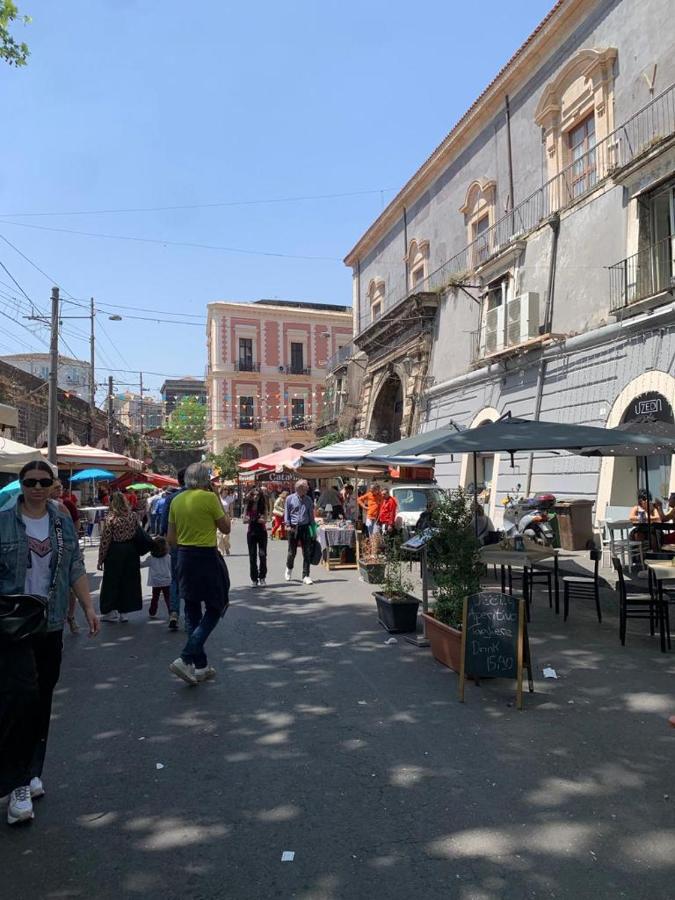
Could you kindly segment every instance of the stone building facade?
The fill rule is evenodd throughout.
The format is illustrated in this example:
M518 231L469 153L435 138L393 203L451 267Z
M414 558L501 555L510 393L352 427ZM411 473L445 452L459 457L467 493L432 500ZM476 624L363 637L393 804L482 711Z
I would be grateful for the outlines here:
M454 422L467 427L505 414L606 426L657 418L673 427L675 336L675 56L672 52L672 4L666 0L560 0L346 256L353 273L354 345L329 362L330 379L345 376L354 391L334 406L342 417L352 407L354 432L389 438ZM481 459L478 479L491 515L499 522L506 493L550 490L557 495L592 498L601 519L607 506L631 503L644 474L636 460L604 460L523 453L511 461L490 455ZM464 458L438 460L438 479L448 487L473 479ZM660 496L675 488L671 458L650 460L650 484ZM400 350L392 336L397 321L419 331L413 340L402 328ZM396 378L400 407L390 402ZM389 418L382 423L379 414L389 408Z

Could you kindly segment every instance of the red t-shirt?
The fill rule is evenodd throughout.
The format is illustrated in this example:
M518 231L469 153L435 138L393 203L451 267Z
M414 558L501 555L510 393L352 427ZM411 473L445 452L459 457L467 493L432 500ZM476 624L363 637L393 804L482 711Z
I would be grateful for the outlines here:
M79 521L79 512L75 503L73 503L71 499L67 498L63 498L62 502L68 511L74 524L77 524Z
M395 498L390 496L381 503L378 520L382 524L392 526L394 525L396 518L398 504Z

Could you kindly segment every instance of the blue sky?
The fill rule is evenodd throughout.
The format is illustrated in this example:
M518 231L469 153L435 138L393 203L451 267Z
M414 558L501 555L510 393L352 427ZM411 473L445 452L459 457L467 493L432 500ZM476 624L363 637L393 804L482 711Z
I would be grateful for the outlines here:
M97 318L99 381L112 369L148 372L145 384L158 389L164 375L203 374L206 359L203 320L207 302L217 299L252 300L263 297L350 304L352 279L341 258L552 6L552 0L484 0L480 5L436 0L417 5L381 0L294 0L245 4L212 0L194 5L168 0L19 0L20 10L33 16L32 25L15 31L31 45L30 65L20 70L0 66L0 113L3 135L0 175L0 232L17 250L0 239L0 259L36 305L46 311L53 278L67 299L96 298L100 307L126 317L111 323L103 311ZM46 331L17 325L29 304L4 270L0 274L0 353L45 349ZM88 358L85 320L64 323L64 338L75 353ZM182 325L130 319L132 315L183 320ZM133 391L136 374L111 373ZM175 243L204 244L254 253L187 247ZM136 239L89 237L73 231ZM173 205L193 208L132 211ZM82 311L66 305L64 315Z

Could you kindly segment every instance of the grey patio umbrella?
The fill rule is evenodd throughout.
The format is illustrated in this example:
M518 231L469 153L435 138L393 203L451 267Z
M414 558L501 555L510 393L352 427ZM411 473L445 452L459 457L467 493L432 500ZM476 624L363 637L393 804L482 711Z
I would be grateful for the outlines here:
M377 457L386 459L397 455L441 454L495 452L506 452L512 455L518 452L542 450L562 450L589 455L609 455L610 448L629 445L633 448L629 454L637 456L649 454L655 445L663 448L656 452L675 452L675 438L659 437L657 441L654 435L643 432L642 426L637 425L629 432L622 429L608 429L562 422L537 421L505 416L498 420L459 432L453 427L446 427L423 433L399 441L377 450Z

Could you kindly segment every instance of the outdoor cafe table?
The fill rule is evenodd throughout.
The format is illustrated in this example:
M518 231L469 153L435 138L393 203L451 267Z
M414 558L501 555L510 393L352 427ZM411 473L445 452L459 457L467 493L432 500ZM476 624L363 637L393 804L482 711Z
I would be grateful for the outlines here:
M497 549L493 544L480 549L480 561L487 565L500 566L502 591L504 594L506 585L505 577L505 570L509 567L514 566L523 567L527 566L532 567L545 560L553 558L553 571L555 610L557 615L559 611L558 560L559 551L555 548L539 546L528 546L522 551ZM527 580L523 576L523 593L527 608L529 611L529 591Z
M342 524L331 524L323 523L319 528L317 538L324 554L325 564L327 569L353 569L357 568L356 562L352 563L341 563L330 557L330 548L335 547L347 547L351 548L356 546L356 529Z
M669 623L669 613L667 603L664 597L663 588L664 582L668 582L675 581L675 566L666 561L660 560L645 560L645 563L657 585L658 616L659 620L661 651L666 652L666 632L668 632L668 644L670 644Z

